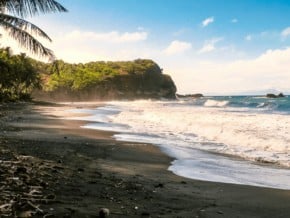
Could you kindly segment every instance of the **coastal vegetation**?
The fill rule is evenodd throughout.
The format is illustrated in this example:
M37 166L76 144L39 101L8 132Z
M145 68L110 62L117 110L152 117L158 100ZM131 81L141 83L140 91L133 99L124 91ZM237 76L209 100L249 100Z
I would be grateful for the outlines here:
M9 48L1 49L0 50L0 102L3 101L29 100L31 91L35 88L39 87L40 83L40 76L37 71L33 64L32 60L28 58L25 54L16 55L12 55L12 54Z
M86 64L72 64L66 63L60 60L55 62L47 67L41 67L47 70L43 73L46 75L50 75L47 80L44 88L48 91L54 91L60 88L66 88L72 91L85 89L96 85L101 82L120 75L141 75L151 70L154 71L158 67L153 61L149 60L139 60L134 61L120 62L106 62L102 61L94 62L90 62Z
M43 13L58 12L66 12L67 10L59 3L53 0L2 0L0 3L0 26L9 36L17 41L19 45L27 49L32 53L40 56L49 58L50 60L54 59L54 55L52 51L44 46L38 39L39 37L51 41L50 37L41 29L39 27L28 21L25 18ZM2 48L0 51L0 101L8 101L25 100L30 99L30 94L33 88L39 87L40 82L40 76L34 64L36 62L26 57L25 53L18 55L12 55L10 48Z
M125 99L159 98L175 98L176 87L171 77L162 73L162 70L154 61L145 59L139 59L132 61L122 61L114 62L110 61L106 62L102 61L91 62L84 64L72 64L66 63L60 60L54 62L50 64L39 63L34 63L41 76L42 88L33 93L33 97L43 100L54 100L58 101L69 100L85 101L94 100Z
M170 76L163 74L161 69L154 61L141 59L133 61L106 62L102 61L74 64L66 63L62 60L58 60L51 63L45 63L29 58L25 54L13 55L9 48L0 49L0 101L8 101L27 100L31 98L31 93L35 97L44 100L63 100L67 99L78 100L92 100L103 99L126 98L154 98L165 97L170 98L175 97L176 88Z

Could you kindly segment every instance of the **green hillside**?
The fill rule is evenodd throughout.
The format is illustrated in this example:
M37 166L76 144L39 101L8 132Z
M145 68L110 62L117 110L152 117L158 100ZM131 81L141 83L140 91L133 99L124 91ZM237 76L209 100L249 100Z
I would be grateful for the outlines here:
M133 61L105 62L103 61L91 62L84 64L72 64L59 60L52 63L45 63L34 60L27 57L23 54L19 55L12 55L8 48L0 50L0 68L1 74L0 76L1 100L20 100L24 98L28 99L31 93L33 98L40 100L50 100L54 101L73 100L83 101L94 100L123 99L161 98L175 98L176 87L170 76L163 74L161 69L153 60L140 59Z

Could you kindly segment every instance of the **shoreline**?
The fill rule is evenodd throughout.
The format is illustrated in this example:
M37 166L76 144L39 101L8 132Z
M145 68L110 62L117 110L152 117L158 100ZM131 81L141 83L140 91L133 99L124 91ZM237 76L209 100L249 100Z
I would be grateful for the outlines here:
M65 120L60 119L56 116L39 114L49 105L32 104L16 105L12 106L1 107L0 125L1 131L0 138L1 158L6 158L13 153L16 157L25 156L33 157L28 161L24 159L20 161L26 168L30 167L38 175L29 175L30 169L26 173L31 177L35 176L47 184L43 191L44 196L55 196L51 201L38 203L44 214L37 213L34 217L42 217L46 214L50 214L56 217L98 217L99 208L104 207L109 208L111 213L110 217L288 217L290 213L288 202L290 198L290 191L266 188L262 188L240 185L226 184L188 179L175 175L167 169L173 159L165 155L158 147L149 144L117 141L111 138L113 133L80 128L81 121ZM50 105L51 111L55 109L62 110L68 106L58 105ZM17 210L32 211L37 210L26 204L27 208ZM45 168L38 168L40 162L44 164ZM48 175L42 175L46 169ZM15 188L12 192L20 191ZM4 200L0 199L2 205Z
M250 159L236 154L232 154L209 150L204 150L200 147L190 147L190 144L183 146L183 139L175 135L180 140L173 142L170 138L156 137L153 135L160 133L155 127L156 132L151 130L151 126L148 130L148 124L142 118L142 112L140 120L133 114L128 113L128 107L123 112L122 107L118 107L118 103L109 103L105 102L105 105L92 109L81 108L76 110L72 110L78 120L88 121L80 127L94 130L113 131L113 138L118 141L137 143L148 143L158 147L164 154L174 159L167 169L175 174L186 178L204 181L218 182L232 184L249 185L259 187L265 187L277 189L290 190L289 179L290 181L289 166L281 165L277 162L272 163L261 158ZM121 123L115 122L115 115L119 114L120 110L127 115L122 117ZM159 123L163 128L160 134L164 133L164 122ZM128 125L124 121L128 116L130 125ZM139 128L143 120L144 130ZM191 142L194 142L195 138L191 138ZM127 103L131 106L131 101ZM153 118L156 114L152 113ZM176 133L171 132L172 136ZM133 106L133 112L136 107ZM141 109L137 107L137 111ZM75 119L72 114L72 119ZM133 119L136 123L132 122ZM153 126L156 124L153 122Z

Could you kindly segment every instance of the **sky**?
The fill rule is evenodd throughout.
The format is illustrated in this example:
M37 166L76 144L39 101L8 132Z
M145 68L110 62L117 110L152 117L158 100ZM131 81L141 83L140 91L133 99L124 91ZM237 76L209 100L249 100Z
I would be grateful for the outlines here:
M290 0L246 0L240 1L228 0L91 0L57 0L68 9L69 13L53 14L44 14L27 19L41 28L52 38L53 43L43 42L48 47L53 49L57 58L72 63L95 61L134 60L140 58L152 59L158 63L165 73L170 75L177 85L178 93L184 94L193 93L200 93L212 95L251 93L270 89L290 93ZM17 52L21 49L4 34L0 41L1 46L8 44Z

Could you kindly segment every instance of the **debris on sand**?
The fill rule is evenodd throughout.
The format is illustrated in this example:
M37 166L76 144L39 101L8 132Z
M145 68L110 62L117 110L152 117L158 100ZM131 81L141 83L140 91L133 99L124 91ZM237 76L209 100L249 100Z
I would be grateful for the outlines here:
M59 176L55 175L51 176L56 167L59 171L61 168L56 163L48 161L40 160L34 157L28 156L18 155L7 149L0 148L0 211L1 217L23 217L44 216L48 214L42 207L42 205L51 203L51 202L55 201L56 197L54 193L47 193L47 187L54 183ZM49 188L50 192L53 189Z

